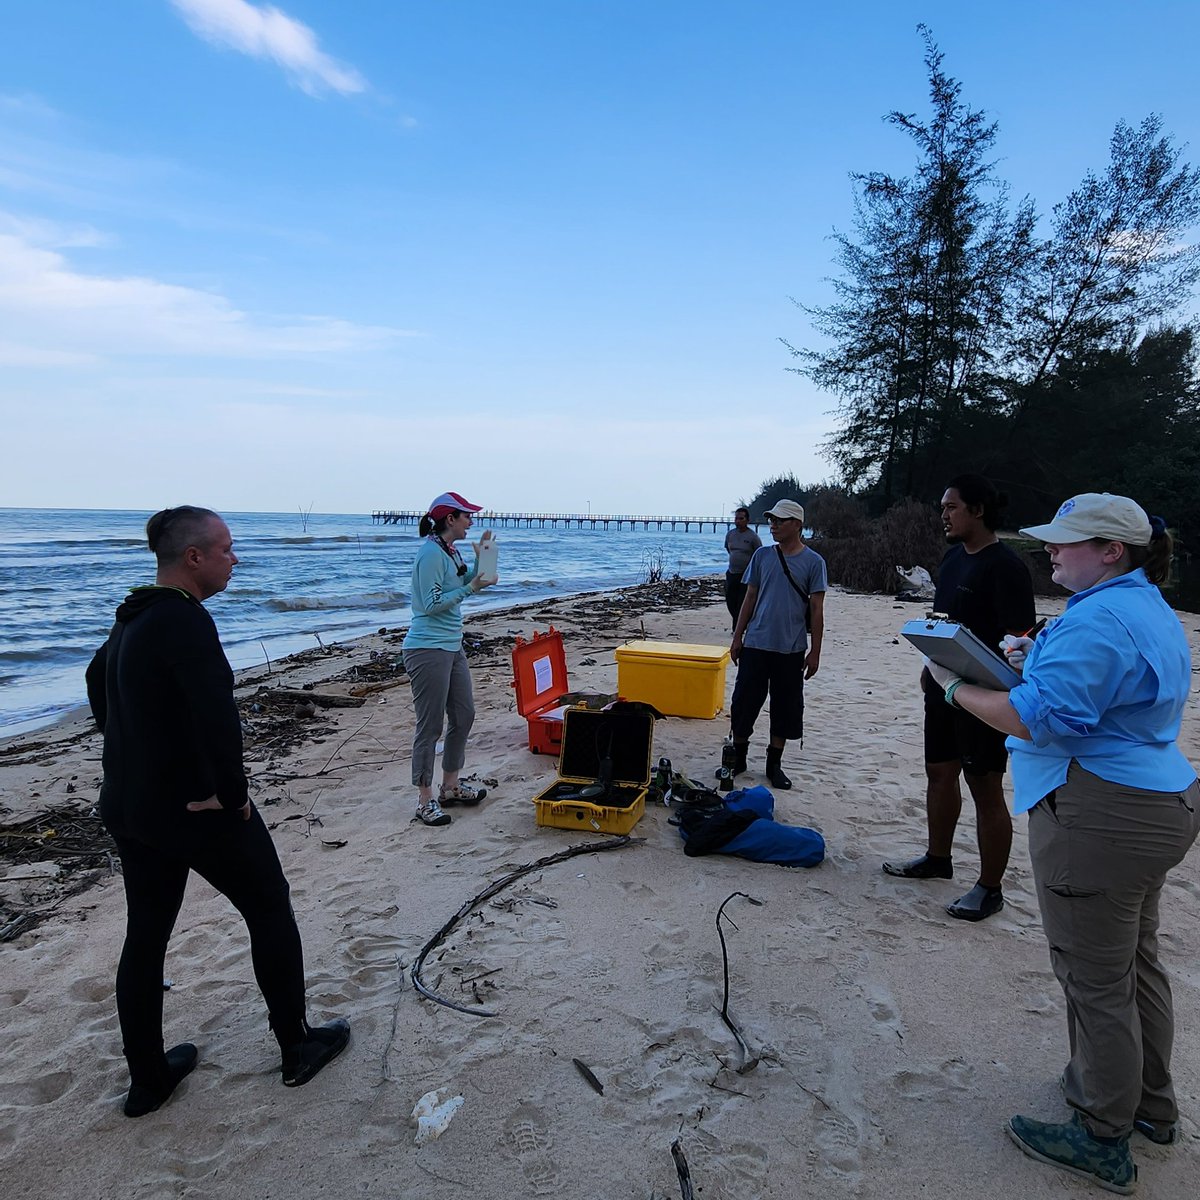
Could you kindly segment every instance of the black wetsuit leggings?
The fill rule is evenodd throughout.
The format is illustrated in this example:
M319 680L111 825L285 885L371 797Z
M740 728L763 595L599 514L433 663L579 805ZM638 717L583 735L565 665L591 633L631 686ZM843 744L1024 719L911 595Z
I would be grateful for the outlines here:
M288 887L272 839L256 808L247 822L234 812L195 814L200 834L189 849L167 850L117 836L127 902L127 932L116 979L116 999L125 1052L135 1084L141 1075L154 1079L163 1064L163 980L166 949L183 900L189 871L194 870L233 903L248 924L254 973L266 1002L274 1033L281 1046L301 1041L304 1037L305 991L302 945L290 903Z

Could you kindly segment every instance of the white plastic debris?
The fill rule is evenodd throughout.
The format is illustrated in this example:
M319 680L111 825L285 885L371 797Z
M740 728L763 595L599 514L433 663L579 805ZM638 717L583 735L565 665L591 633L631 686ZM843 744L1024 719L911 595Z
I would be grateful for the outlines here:
M427 1092L417 1102L412 1112L412 1119L416 1122L417 1130L415 1138L416 1144L421 1145L437 1139L445 1131L455 1114L465 1101L462 1095L450 1096L451 1088L446 1087Z

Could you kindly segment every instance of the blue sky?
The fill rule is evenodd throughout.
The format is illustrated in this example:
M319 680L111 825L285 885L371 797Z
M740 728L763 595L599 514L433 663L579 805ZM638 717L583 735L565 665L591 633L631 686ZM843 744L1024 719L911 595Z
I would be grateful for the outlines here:
M1000 121L1000 173L1047 212L1090 169L1103 169L1114 122L1160 112L1168 131L1200 157L1195 55L1200 39L1200 5L1190 2L855 3L838 8L785 0L283 0L277 8L241 0L8 0L0 49L0 506L151 507L190 501L228 510L368 511L378 507L421 507L447 487L500 509L720 514L778 472L816 481L832 473L819 454L834 402L794 374L780 336L802 345L813 335L792 300L826 301L833 229L851 224L851 171L910 169L910 144L880 120L890 109L925 112L926 86L917 21L928 22L967 101Z

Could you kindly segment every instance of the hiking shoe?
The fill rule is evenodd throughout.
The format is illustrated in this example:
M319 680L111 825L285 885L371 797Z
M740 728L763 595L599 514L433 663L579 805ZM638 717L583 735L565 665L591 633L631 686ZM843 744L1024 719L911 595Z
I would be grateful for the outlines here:
M428 826L442 826L450 824L452 820L451 816L443 811L438 799L431 799L427 804L419 805L416 810L416 819Z
M1000 888L989 888L977 883L970 891L951 904L946 906L945 911L953 917L968 921L977 922L983 920L1000 911L1004 906L1003 894Z
M198 1059L197 1047L190 1043L182 1043L168 1050L165 1055L165 1073L160 1083L156 1086L137 1084L131 1086L124 1104L123 1113L130 1118L141 1117L160 1108L170 1097L178 1085L195 1067Z
M1028 1156L1090 1180L1106 1190L1122 1194L1132 1194L1135 1189L1138 1171L1129 1149L1129 1137L1102 1140L1093 1136L1077 1119L1066 1123L1048 1123L1021 1116L1013 1116L1005 1126L1005 1131L1013 1142Z
M281 1049L281 1068L283 1085L290 1087L301 1086L309 1081L344 1050L350 1039L350 1026L345 1019L337 1019L320 1027L312 1028L305 1023L306 1038L303 1042Z
M439 788L438 801L444 807L459 804L470 807L476 806L488 795L485 788L477 789L460 784L448 790L444 788Z
M1176 1123L1158 1123L1138 1118L1135 1118L1133 1124L1134 1129L1156 1145L1173 1145L1178 1139L1178 1128Z
M926 854L905 862L883 862L882 867L883 871L891 876L918 879L953 879L953 864L949 857L943 858Z

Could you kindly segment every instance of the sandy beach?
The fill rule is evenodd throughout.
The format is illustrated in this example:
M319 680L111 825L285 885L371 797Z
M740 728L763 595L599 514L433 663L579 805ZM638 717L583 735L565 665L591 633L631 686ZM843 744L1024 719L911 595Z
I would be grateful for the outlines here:
M303 1089L284 1090L242 923L224 901L193 876L167 961L166 1040L195 1040L201 1063L163 1110L132 1122L120 1113L126 1080L112 990L125 917L120 878L102 864L63 878L51 836L30 826L39 854L0 861L0 925L24 918L0 950L0 1167L8 1200L58 1197L519 1198L666 1200L682 1193L670 1146L677 1139L702 1200L845 1196L879 1200L1004 1194L1012 1200L1100 1194L1086 1183L1022 1157L1001 1131L1010 1114L1065 1117L1057 1080L1067 1055L1064 1007L1037 918L1023 820L1019 818L1003 913L977 927L950 919L942 907L974 883L977 861L969 802L958 832L955 881L919 883L884 876L880 861L924 847L924 790L917 655L896 633L919 606L831 589L822 670L807 686L806 741L784 758L796 787L776 795L778 819L819 828L829 845L825 864L800 871L724 857L687 859L664 806L649 807L627 847L579 855L526 874L469 912L425 964L424 979L446 997L496 1015L470 1016L422 998L408 976L419 950L468 900L518 867L600 836L536 827L532 796L555 777L555 761L530 753L510 684L512 638L553 626L563 632L573 690L616 691L615 647L634 637L727 644L728 615L712 580L542 603L467 621L478 714L465 771L489 782L489 798L442 829L414 824L408 758L413 718L395 630L242 673L253 797L274 829L304 941L312 1020L347 1016L354 1038L345 1055ZM1178 1030L1174 1066L1183 1118L1181 1144L1162 1149L1134 1136L1143 1196L1184 1200L1200 1181L1200 855L1194 850L1164 890L1162 955L1174 979ZM100 738L82 718L0 745L0 821L8 827L71 806L86 815L98 789ZM653 752L703 780L717 764L725 720L665 719L657 724ZM729 1010L760 1063L739 1074L739 1048L721 1019L722 957L714 921L719 904L737 890L764 902L729 904ZM418 1145L410 1115L419 1097L436 1090L464 1101L439 1138ZM363 693L361 707L321 708L308 717L260 692L308 685L323 694ZM1200 711L1193 697L1184 724L1184 752L1200 763ZM763 783L765 720L752 743L750 783ZM1200 615L1180 614L1200 664ZM572 1061L585 1063L604 1090L600 1095ZM1039 598L1039 613L1061 612L1061 601Z

